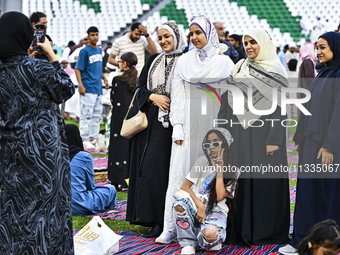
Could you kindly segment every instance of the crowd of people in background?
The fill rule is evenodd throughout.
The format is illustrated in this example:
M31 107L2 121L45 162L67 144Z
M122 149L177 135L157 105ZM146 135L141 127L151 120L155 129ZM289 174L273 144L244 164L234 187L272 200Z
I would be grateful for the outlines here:
M206 250L221 250L223 242L247 247L269 244L288 244L278 251L285 255L336 254L340 251L340 175L332 167L340 164L340 134L338 126L340 115L340 32L319 33L313 40L302 45L288 44L282 50L275 47L269 33L263 29L254 28L241 35L228 33L221 21L212 21L203 15L191 17L188 45L176 22L164 22L154 32L158 35L155 43L146 26L134 22L128 32L103 49L97 45L100 33L97 27L91 26L77 45L70 40L59 58L53 50L53 39L46 34L46 40L38 45L42 51L33 51L31 47L35 24L43 24L48 28L46 15L40 12L33 13L29 19L19 12L7 12L0 17L0 33L5 37L0 42L0 182L1 193L0 214L0 254L53 254L57 248L64 254L73 254L72 215L94 214L114 207L117 203L116 189L128 189L126 220L133 224L151 227L142 237L153 238L160 245L178 241L182 247L181 254L194 254L199 247ZM287 128L279 124L289 117L281 113L282 101L277 101L277 108L268 115L255 114L249 109L248 98L258 110L270 110L276 96L280 98L283 90L291 86L289 78L297 79L296 87L308 90L312 98L303 105L311 115L299 112L299 119L293 140L298 145L299 165L293 236L289 239L290 214L289 181L288 172L261 174L240 172L243 166L287 166ZM108 169L109 184L102 187L95 186L92 157L83 148L93 148L97 141L103 109L103 97L109 97L111 103ZM221 90L221 106L208 103L205 117L192 112L202 104L196 100L206 93L196 87L203 85L211 89L217 83L232 85L241 91L246 99L243 106L244 114L235 114L235 100L231 90ZM133 117L140 110L147 115L148 127L131 138L121 137L120 132L123 119ZM62 122L71 116L79 118L79 128ZM225 119L242 125L221 124L213 126L213 119ZM330 171L319 175L308 170L317 165ZM217 171L196 173L197 167L211 167ZM228 166L236 167L237 171L224 173L221 169ZM145 62L145 50L152 54ZM253 126L257 122L265 123L260 128ZM265 119L280 120L274 123ZM133 107L127 115L130 103Z

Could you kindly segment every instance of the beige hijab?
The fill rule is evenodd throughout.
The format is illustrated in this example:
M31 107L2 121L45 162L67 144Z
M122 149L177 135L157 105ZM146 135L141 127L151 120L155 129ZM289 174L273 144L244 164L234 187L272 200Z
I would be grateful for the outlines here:
M268 32L263 29L252 29L243 36L243 42L246 35L247 35L253 38L257 42L260 47L260 51L257 57L253 59L248 58L244 60L240 60L235 66L230 77L228 79L228 83L232 83L242 90L245 97L244 110L244 115L237 115L238 120L243 123L245 119L245 129L261 117L250 112L248 106L248 99L247 92L248 88L252 88L252 100L254 108L258 110L267 110L271 108L273 103L273 88L277 89L278 104L281 108L281 87L288 87L287 74L276 53L276 49ZM233 108L233 98L231 93L229 90L228 98L228 102L231 108Z

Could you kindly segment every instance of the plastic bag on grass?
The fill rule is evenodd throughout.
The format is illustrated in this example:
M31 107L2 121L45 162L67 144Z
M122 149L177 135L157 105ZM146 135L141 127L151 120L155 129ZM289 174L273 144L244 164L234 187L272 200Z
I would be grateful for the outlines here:
M74 243L75 255L111 255L116 253L119 249L119 241L122 237L122 236L115 234L102 220L99 216L94 216L91 221L80 230L74 237Z

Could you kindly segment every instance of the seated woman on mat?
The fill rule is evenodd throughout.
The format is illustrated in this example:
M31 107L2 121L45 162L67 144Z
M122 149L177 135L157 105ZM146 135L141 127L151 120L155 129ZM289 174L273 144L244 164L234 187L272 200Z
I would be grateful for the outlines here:
M72 215L84 215L100 213L108 209L113 209L117 203L115 187L111 185L99 186L94 186L94 173L92 157L88 152L84 151L83 146L78 127L73 124L66 124L65 129L69 151L71 174L72 198Z
M200 156L184 181L180 190L173 196L177 199L173 204L173 210L176 226L177 238L180 244L183 248L180 254L194 254L198 244L202 248L209 250L220 250L223 242L226 236L226 229L228 212L231 208L236 189L237 179L239 175L234 156L232 147L233 139L229 131L223 128L214 128L205 135L202 146L205 156ZM226 166L236 171L223 173ZM199 234L195 235L195 227L201 228ZM192 184L196 186L191 188Z

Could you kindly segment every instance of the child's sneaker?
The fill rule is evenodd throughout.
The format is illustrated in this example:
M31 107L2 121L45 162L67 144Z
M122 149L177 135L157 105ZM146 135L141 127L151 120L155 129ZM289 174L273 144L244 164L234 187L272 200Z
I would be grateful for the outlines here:
M182 254L195 254L195 248L192 246L186 246L182 248L181 253Z
M222 246L222 244L217 244L219 245L216 245L210 248L209 251L212 251L221 250Z

